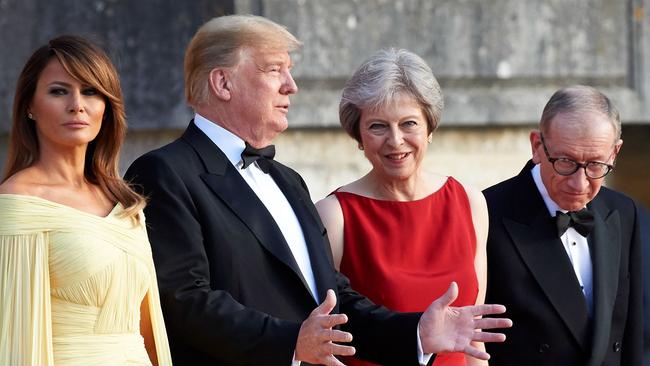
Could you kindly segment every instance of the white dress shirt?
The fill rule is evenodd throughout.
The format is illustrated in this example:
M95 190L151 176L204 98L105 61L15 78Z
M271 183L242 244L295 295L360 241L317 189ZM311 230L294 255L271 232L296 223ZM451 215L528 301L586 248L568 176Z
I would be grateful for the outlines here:
M211 139L226 156L267 209L278 226L294 257L316 303L320 303L317 292L315 280L303 232L297 217L286 198L271 176L259 169L256 161L245 169L240 169L243 165L241 154L245 148L245 143L242 139L196 113L194 120L195 125Z
M264 205L271 215L278 226L294 257L314 299L319 303L314 276L303 232L297 217L290 204L271 176L260 169L256 162L241 170L243 163L241 155L245 148L245 141L227 130L196 113L194 119L195 125L221 150ZM302 362L295 360L295 351L291 366L299 366Z
M565 233L560 238L563 244L565 250L573 266L574 271L583 293L585 297L588 309L589 317L593 315L593 285L592 280L593 276L592 263L587 238L579 234L573 227L569 227ZM531 171L535 183L551 216L556 217L556 211L569 212L561 208L551 199L547 190L542 181L539 164L535 166Z

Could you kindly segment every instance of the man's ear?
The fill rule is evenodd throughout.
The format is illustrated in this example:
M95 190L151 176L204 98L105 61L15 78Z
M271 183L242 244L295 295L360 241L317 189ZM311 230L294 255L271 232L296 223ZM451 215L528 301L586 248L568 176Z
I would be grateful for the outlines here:
M621 139L620 139L616 142L615 147L615 154L618 155L620 151L623 144L623 140Z
M226 101L230 100L231 96L231 84L229 78L229 74L225 70L216 68L211 70L209 74L209 86L211 91L217 98L221 100Z
M539 153L542 142L541 144L540 130L534 130L530 132L529 140L530 139L532 154L532 159L533 163L538 164L542 161L542 158Z

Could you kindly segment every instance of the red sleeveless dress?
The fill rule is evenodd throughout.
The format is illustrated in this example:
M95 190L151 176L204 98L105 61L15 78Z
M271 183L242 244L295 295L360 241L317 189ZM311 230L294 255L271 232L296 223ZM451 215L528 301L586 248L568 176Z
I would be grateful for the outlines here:
M352 288L364 295L374 302L393 310L406 312L423 311L436 299L446 291L451 281L456 281L459 287L459 295L453 306L474 305L478 292L478 283L474 266L475 248L476 239L468 197L462 185L450 176L444 185L436 192L420 200L402 202L378 200L346 192L334 192L341 206L344 219L344 252L341 264L341 272L349 278ZM438 354L433 365L437 366L466 365L465 356L461 353ZM344 364L358 366L368 366L374 364L354 359L345 359Z

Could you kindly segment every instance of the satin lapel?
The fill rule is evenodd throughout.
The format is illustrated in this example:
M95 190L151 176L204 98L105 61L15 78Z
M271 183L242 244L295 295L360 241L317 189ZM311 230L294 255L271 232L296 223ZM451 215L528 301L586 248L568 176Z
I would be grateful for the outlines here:
M200 174L201 178L206 184L250 230L259 242L263 246L273 255L293 270L303 283L305 282L300 270L280 230L271 215L257 196L228 160L221 150L201 131L192 122L182 137L195 149L206 168L207 172Z
M524 168L518 177L517 192L513 192L513 197L530 197L530 199L522 200L517 204L512 218L504 218L503 223L522 259L552 305L565 323L580 346L587 352L590 348L589 323L587 305L571 263L561 241L557 236L557 231L539 192L534 183L529 169Z
M600 365L607 349L612 325L612 313L618 288L620 259L621 251L619 234L620 232L620 219L618 211L611 211L597 198L587 206L594 212L595 220L595 228L588 238L592 250L594 293L594 325L592 355L589 365Z
M263 204L241 176L231 166L226 168L226 174L222 176L202 173L201 177L208 186L252 232L262 246L293 270L303 283L305 282L300 270L281 232L273 218Z
M307 246L317 287L318 296L321 301L325 299L327 289L336 289L336 284L332 268L331 255L328 248L326 248L323 238L325 234L325 230L307 192L301 187L295 177L290 176L287 169L282 167L276 162L274 162L270 173L285 196L291 205L301 225Z

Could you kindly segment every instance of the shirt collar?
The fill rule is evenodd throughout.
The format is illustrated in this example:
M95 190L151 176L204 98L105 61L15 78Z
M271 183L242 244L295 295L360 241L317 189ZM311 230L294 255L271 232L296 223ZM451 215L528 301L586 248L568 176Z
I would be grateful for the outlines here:
M241 138L220 126L216 123L207 119L196 112L194 119L195 124L226 156L233 166L238 167L242 164L241 154L245 148L245 142Z
M567 212L567 210L562 209L551 199L549 194L542 180L541 176L540 167L538 163L531 169L531 173L536 186L543 199L544 202L551 216L554 217L556 216L556 211Z

